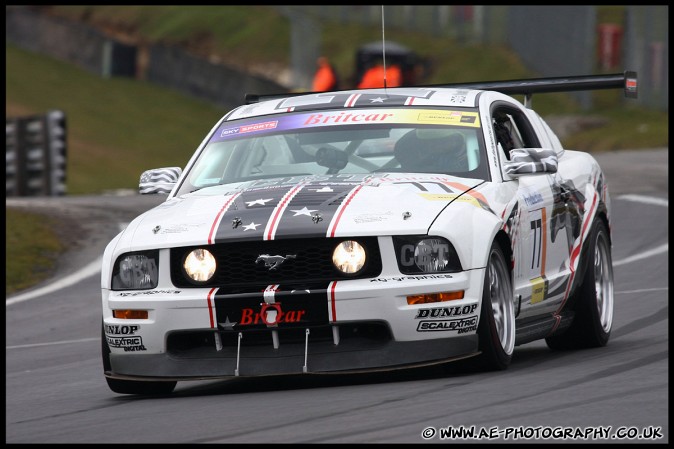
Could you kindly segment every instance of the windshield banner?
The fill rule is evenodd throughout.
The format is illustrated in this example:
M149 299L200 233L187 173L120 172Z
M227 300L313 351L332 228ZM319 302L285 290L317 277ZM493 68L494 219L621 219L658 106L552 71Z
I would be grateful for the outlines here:
M276 131L313 128L330 126L355 125L388 124L446 125L479 128L480 124L478 113L474 112L451 110L399 109L370 109L372 110L324 111L286 115L273 119L268 116L257 118L253 120L245 120L244 124L236 125L232 122L225 122L212 137L210 142L219 142L248 133L261 134Z

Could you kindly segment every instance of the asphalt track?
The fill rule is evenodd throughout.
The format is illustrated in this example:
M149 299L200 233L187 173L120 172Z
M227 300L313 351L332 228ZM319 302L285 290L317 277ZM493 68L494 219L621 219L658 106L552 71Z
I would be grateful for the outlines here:
M60 264L57 283L49 282L6 299L6 443L422 443L506 441L511 442L598 442L667 443L669 435L668 332L668 149L648 151L607 153L596 156L606 173L612 198L612 223L616 305L611 339L605 348L559 353L551 352L542 341L516 347L511 367L503 372L466 372L448 365L375 374L274 377L225 381L180 382L172 396L149 398L116 395L108 389L102 374L100 355L100 256L107 241L134 215L158 203L157 197L124 196L6 199L7 206L37 208L83 215L86 240ZM472 431L483 439L460 440L458 434Z

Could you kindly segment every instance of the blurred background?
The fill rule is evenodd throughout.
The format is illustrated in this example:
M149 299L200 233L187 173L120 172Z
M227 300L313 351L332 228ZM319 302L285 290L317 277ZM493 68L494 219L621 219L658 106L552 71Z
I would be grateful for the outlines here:
M223 113L243 103L244 95L310 91L318 56L326 56L338 74L340 90L355 87L369 58L381 55L384 34L388 61L400 62L408 71L406 85L415 85L614 73L629 70L639 72L639 99L625 99L620 90L536 95L532 106L550 123L567 147L589 151L661 147L668 145L668 6L539 6L461 5L385 6L375 5L279 6L6 6L7 196L89 194L137 188L139 174L148 167L183 166ZM35 181L35 187L18 187L26 157L34 162L30 170L50 172L48 181ZM29 155L19 154L19 148L33 147Z

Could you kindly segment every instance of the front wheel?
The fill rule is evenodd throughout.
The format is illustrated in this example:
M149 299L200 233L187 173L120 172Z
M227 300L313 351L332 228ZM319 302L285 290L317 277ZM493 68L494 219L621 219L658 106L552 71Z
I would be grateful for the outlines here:
M588 264L581 285L576 293L576 297L572 298L575 315L571 326L563 333L546 338L546 343L551 349L560 350L599 347L605 346L609 339L612 325L614 301L613 292L613 276L611 250L609 237L606 225L597 217L592 228L588 249Z
M495 241L491 247L487 264L484 282L480 318L478 327L479 347L481 354L478 360L482 368L490 370L504 370L510 364L515 344L515 317L514 296L510 272L504 254Z

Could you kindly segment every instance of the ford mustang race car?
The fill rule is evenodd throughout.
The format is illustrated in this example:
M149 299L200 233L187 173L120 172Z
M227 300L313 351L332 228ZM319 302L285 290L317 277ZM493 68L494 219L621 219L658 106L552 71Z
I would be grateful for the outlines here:
M140 176L140 194L167 193L167 200L133 220L105 249L102 268L102 354L104 374L111 391L124 394L168 394L179 381L267 375L358 372L416 366L470 358L484 369L501 370L508 366L516 346L542 338L554 350L607 345L611 331L614 304L609 191L600 166L589 153L564 149L553 131L531 107L532 93L623 87L627 96L636 96L636 73L417 87L371 89L245 98L247 103L227 113L211 130L185 166L148 170ZM524 94L524 104L510 96Z

